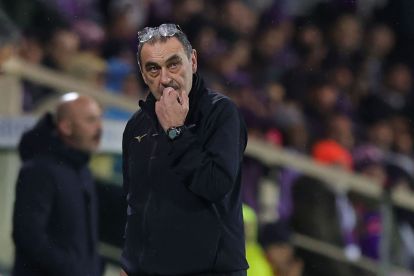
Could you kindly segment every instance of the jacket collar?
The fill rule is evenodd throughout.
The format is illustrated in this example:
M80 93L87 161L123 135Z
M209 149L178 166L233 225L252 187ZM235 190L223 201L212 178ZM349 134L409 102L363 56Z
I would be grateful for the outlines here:
M41 155L52 155L68 163L77 168L85 166L88 162L90 158L90 154L66 145L59 136L51 113L47 113L41 117L34 127L23 134L18 147L20 156L23 161L29 160Z

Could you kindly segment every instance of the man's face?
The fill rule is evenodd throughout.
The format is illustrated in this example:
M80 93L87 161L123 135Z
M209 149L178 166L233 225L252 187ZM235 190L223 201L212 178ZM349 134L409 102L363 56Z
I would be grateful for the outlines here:
M100 107L96 102L87 100L89 101L74 102L71 108L70 115L67 119L68 127L68 131L66 135L66 139L73 147L86 152L95 152L99 144L101 135L102 125L101 117L102 113Z
M180 95L184 92L188 94L190 92L192 85L192 78L197 69L196 51L194 49L189 57L187 57L183 46L177 38L173 37L168 39L164 42L158 41L153 44L146 43L142 48L141 53L141 71L144 81L148 86L151 92L157 100L161 97L165 88L171 87L177 91Z

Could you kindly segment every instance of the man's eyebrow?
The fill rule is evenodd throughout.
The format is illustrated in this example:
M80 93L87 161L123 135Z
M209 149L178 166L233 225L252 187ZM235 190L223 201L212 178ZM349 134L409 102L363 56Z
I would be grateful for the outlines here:
M155 63L157 62L150 62L152 61L145 63L145 68L148 69L148 68L153 66L158 67L160 67L159 64Z
M167 59L166 63L174 61L181 61L182 59L179 55L175 54L173 55Z
M178 56L180 55L175 54L173 55L166 60L166 63L174 62L178 62L182 60L182 57ZM155 62L150 61L146 63L145 63L144 67L147 69L148 69L153 66L157 67L161 67L160 66L159 64Z

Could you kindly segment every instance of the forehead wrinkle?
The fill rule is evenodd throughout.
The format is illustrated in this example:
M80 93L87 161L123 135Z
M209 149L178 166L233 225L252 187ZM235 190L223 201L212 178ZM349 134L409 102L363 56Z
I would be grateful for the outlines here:
M145 66L152 63L159 65L165 64L168 61L175 56L182 59L185 54L184 48L178 40L171 39L166 42L157 42L153 44L144 44L142 51L142 57L144 61Z

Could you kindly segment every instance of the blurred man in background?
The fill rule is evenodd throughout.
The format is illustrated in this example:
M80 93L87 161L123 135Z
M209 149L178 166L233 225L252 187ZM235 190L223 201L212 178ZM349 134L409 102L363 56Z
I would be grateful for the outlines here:
M91 98L74 93L70 93L63 96L57 107L55 115L47 112L31 130L24 133L19 145L19 153L23 163L17 181L13 220L13 237L15 245L15 260L13 275L18 276L52 275L57 276L68 276L81 275L96 276L101 275L100 262L97 252L98 231L97 212L97 201L93 179L87 166L91 153L97 149L101 134L101 109L97 102Z

